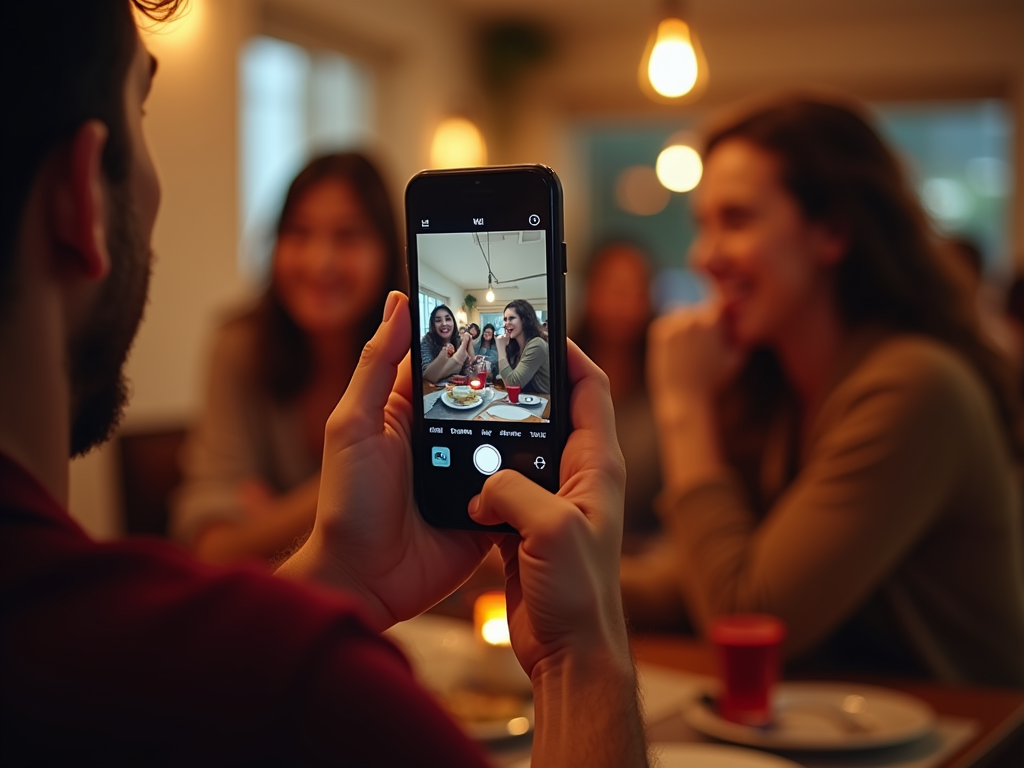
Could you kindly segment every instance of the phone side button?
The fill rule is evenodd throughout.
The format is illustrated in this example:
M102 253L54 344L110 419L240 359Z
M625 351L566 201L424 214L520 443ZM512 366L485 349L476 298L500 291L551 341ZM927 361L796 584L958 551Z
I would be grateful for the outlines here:
M567 247L565 242L561 243L562 266L562 270L563 274L567 274Z

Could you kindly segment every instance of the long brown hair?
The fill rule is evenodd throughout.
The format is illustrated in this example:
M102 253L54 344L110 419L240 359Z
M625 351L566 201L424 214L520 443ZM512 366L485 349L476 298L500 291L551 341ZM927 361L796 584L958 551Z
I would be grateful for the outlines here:
M523 299L517 299L508 303L503 311L511 308L516 312L522 323L525 340L521 346L518 341L510 339L506 349L507 358L511 367L515 368L526 345L529 341L538 336L547 341L547 333L537 321L536 312L531 304Z
M324 155L311 160L296 177L288 189L276 229L279 238L298 203L308 191L325 181L335 181L352 188L365 209L374 230L384 244L387 266L380 296L365 316L350 340L351 350L357 353L373 334L378 326L388 292L392 290L405 290L404 267L397 226L390 197L380 172L366 156L355 152ZM275 284L272 280L255 307L240 320L254 324L257 338L257 377L269 395L277 402L288 402L301 394L308 385L313 373L312 351L305 332L298 326L281 301Z
M841 316L851 329L873 324L899 331L921 334L943 342L962 356L976 370L994 401L1012 454L1019 460L1024 453L1016 428L1018 407L1011 388L1012 377L1005 361L980 335L972 302L939 254L933 229L898 161L857 106L812 97L792 96L756 109L713 130L706 139L705 158L721 143L732 138L746 141L774 155L781 163L781 180L808 220L828 223L849 234L849 249L836 269L836 296ZM771 350L757 349L749 358L744 369L722 397L720 415L733 462L748 479L776 414L795 405L795 397L784 378L781 366Z

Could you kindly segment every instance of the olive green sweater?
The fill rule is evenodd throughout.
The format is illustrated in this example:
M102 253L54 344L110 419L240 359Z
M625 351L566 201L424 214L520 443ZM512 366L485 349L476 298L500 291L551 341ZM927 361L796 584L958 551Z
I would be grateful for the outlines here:
M510 384L521 386L524 391L548 394L551 392L550 383L550 372L549 349L547 341L538 336L531 339L526 345L515 368L509 367L507 358L503 356L499 357L499 372L506 385Z

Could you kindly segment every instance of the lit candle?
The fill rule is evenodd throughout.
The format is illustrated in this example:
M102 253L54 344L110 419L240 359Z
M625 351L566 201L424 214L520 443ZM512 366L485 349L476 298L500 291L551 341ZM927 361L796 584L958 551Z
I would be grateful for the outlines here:
M469 385L473 390L479 390L483 388L483 383L475 378L470 380Z
M510 641L505 596L502 591L486 592L476 600L474 606L474 624L476 636L488 644L498 646L510 646Z

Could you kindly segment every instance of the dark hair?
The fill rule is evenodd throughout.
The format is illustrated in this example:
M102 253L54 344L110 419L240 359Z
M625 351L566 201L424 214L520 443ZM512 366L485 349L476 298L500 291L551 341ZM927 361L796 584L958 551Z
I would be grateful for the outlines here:
M124 100L126 77L136 49L137 33L128 0L90 0L87 9L72 0L4 3L2 32L0 36L0 60L4 78L0 100L6 112L0 217L0 309L5 305L13 286L13 260L22 216L32 184L47 155L68 139L88 120L95 119L104 123L109 131L102 158L102 170L111 183L123 182L128 176L131 152ZM141 13L159 22L172 17L185 0L130 0Z
M496 343L494 333L496 331L494 324L488 323L483 326L478 344L478 348L496 348ZM492 337L489 342L485 339L483 333L489 328L492 332Z
M350 339L351 348L357 352L372 336L378 326L388 291L405 289L404 266L392 204L381 174L366 156L353 152L324 155L311 160L298 174L288 189L276 227L278 238L286 227L297 204L310 190L324 182L333 181L350 187L365 209L374 230L383 243L387 262L384 282L380 295ZM313 355L307 336L290 315L282 302L275 284L272 280L255 307L244 319L254 323L258 339L257 374L269 394L279 402L287 402L303 392L313 375Z
M651 264L646 255L647 249L638 243L627 238L616 237L605 240L595 249L585 270L584 284L589 286L593 276L610 255L621 248L636 253L650 276ZM645 386L646 372L648 332L644 331L637 340L636 344L631 349L634 355L632 368L640 374L630 379L633 388L641 388ZM592 325L584 314L570 338L587 354L593 357L596 353L595 347L600 341L594 337ZM655 318L653 302L650 302L646 328L648 328Z
M759 108L713 131L706 140L705 158L723 141L734 139L748 142L771 153L781 162L781 181L800 206L806 219L831 224L849 236L849 245L836 273L837 302L843 319L852 328L872 324L933 337L954 349L976 370L994 400L1011 452L1020 459L1022 446L1016 433L1017 403L1011 394L1009 367L979 333L972 302L942 258L929 222L897 159L856 106L795 95ZM780 364L771 351L761 349L752 354L737 380L723 395L721 406L722 427L741 454L729 458L739 465L756 460L770 422L781 408L792 407L795 398L784 381Z
M457 329L455 315L447 305L439 304L432 311L429 318L428 329L424 337L428 344L432 357L436 357L447 344L456 344L453 340L457 335ZM435 316L441 311L447 311L452 319L453 328L451 337L447 340L443 339L435 330L434 322Z
M479 325L475 323L470 323L467 327L467 331L469 331L474 328L477 330L478 334L477 333L478 337L482 332L481 329Z
M525 339L521 347L517 340L510 339L506 348L506 352L510 366L515 369L522 352L528 342L538 336L546 340L548 337L546 332L537 321L536 312L530 303L523 299L517 299L508 303L503 311L512 308L519 317L522 322Z

